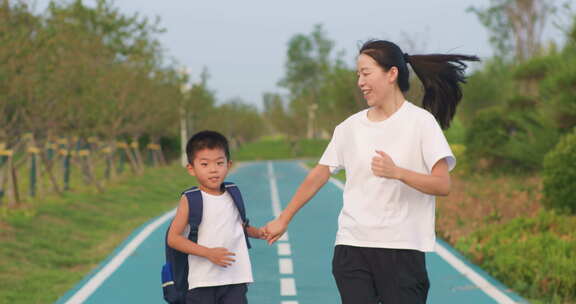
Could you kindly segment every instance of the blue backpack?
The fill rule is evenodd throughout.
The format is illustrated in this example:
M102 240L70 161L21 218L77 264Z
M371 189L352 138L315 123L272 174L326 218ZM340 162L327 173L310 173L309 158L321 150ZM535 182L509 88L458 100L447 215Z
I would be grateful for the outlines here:
M165 240L165 249L166 263L163 265L161 274L164 299L169 303L174 304L184 304L186 292L188 291L188 254L179 251L168 246L167 242L168 232L170 228L167 229ZM186 196L188 202L190 231L188 237L190 241L197 243L198 237L198 230L202 219L203 209L203 204L201 192L198 187L193 187L181 193ZM230 194L239 212L244 228L244 233L248 248L251 248L246 229L248 225L244 203L239 189L234 183L224 182L221 187Z

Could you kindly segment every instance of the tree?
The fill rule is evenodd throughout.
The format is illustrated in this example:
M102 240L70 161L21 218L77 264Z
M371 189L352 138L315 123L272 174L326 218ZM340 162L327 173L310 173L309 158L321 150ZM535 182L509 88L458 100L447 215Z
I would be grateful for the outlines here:
M273 131L279 133L286 135L290 142L294 142L296 139L304 136L306 132L306 117L296 115L291 109L286 106L286 102L279 94L269 93L265 93L263 96L264 111L263 112L264 117L268 123L272 126Z
M491 0L488 8L469 7L468 11L474 13L489 32L491 43L496 50L498 56L508 59L512 56L515 62L522 62L536 55L541 51L542 43L542 34L547 22L549 16L557 10L554 4L546 0Z
M356 71L349 68L341 62L338 62L331 66L325 77L325 81L321 84L319 92L319 105L318 126L325 134L331 134L336 125L352 114L366 107L363 97L356 84L357 80Z
M314 119L318 107L319 87L325 79L325 75L329 68L330 64L330 56L334 43L326 37L321 25L317 24L309 35L297 34L290 39L287 53L286 70L286 76L278 83L290 91L292 101L291 105L297 107L296 111L307 118L307 138L313 138L316 134L316 127Z
M214 111L217 114L213 116L208 125L212 129L221 131L231 142L231 147L235 149L247 142L254 140L263 134L263 121L260 114L255 106L249 105L239 98L234 98L216 108Z

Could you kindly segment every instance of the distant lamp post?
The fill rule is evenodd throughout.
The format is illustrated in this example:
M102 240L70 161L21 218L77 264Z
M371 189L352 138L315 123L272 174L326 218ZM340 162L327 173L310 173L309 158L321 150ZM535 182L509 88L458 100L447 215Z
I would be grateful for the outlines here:
M315 125L316 111L318 107L317 103L313 103L308 106L308 119L307 134L307 138L310 139L314 139L315 137Z
M187 115L186 108L183 101L182 103L181 101L179 110L180 114L180 128L181 150L181 164L184 168L188 163L186 152L186 145L188 138L188 134ZM188 94L190 87L187 81L186 83L182 84L181 88L181 92L183 95ZM182 68L179 73L184 77L188 78L189 72L189 68Z

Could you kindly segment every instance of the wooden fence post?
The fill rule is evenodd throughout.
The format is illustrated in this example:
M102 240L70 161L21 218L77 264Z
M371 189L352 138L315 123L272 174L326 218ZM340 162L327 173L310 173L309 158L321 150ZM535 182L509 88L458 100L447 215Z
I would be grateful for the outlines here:
M62 161L63 171L62 170L63 176L63 190L66 191L70 189L69 185L70 175L71 152L69 148L69 143L67 139L62 138L59 142L60 146L59 155L63 157Z
M29 183L30 181L29 188L29 194L31 197L35 197L37 193L37 185L38 169L37 161L38 163L37 156L40 151L37 147L36 147L32 145L28 148L29 161L30 165L29 170L30 168Z
M8 150L5 150L5 145L4 143L0 143L0 205L2 205L2 201L5 193L5 189L6 171L4 165L5 163L7 168L7 166Z

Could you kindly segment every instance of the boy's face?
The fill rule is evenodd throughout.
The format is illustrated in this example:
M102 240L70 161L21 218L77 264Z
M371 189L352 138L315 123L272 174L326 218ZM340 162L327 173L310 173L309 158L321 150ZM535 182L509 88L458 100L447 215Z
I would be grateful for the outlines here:
M187 168L190 174L196 177L198 181L200 189L208 193L218 195L222 193L220 187L224 180L232 163L226 159L225 152L221 149L217 148L215 149L203 149L196 152L193 160L193 164L188 164Z

